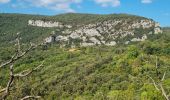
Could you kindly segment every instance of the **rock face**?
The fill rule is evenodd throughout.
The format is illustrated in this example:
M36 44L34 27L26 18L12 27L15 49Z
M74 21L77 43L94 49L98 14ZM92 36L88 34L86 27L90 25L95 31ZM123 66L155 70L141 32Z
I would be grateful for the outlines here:
M69 25L65 25L59 22L46 21L38 20L29 20L28 23L28 25L42 27L54 27L63 28L64 27L71 28L71 26Z
M55 35L47 37L45 40L46 43L57 42L64 44L62 45L76 44L80 46L86 46L101 45L114 46L117 44L121 43L128 44L131 42L141 41L145 41L147 39L147 35L151 34L155 34L162 33L159 23L157 23L152 20L144 18L142 19L120 19L116 18L111 20L111 19L99 22L85 24L80 26L81 25L70 25L64 24L60 22L56 21L50 21L34 20L30 20L28 21L28 25L32 26L43 27L48 27L48 28L52 27L56 27L61 29L63 31L57 32L56 31ZM61 33L60 34L60 35L57 34Z
M145 33L145 35L141 37L143 38L134 38L131 40L132 42L141 41L145 41L147 39L147 35Z

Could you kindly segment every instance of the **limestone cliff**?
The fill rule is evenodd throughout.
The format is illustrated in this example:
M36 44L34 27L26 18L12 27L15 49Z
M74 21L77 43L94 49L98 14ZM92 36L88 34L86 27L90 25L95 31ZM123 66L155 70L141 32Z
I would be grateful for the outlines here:
M80 46L85 46L100 45L104 45L113 46L120 43L128 44L131 42L142 41L146 40L148 35L162 33L159 23L156 22L150 19L144 18L135 18L137 19L129 18L116 18L112 19L109 19L102 21L91 23L84 24L80 25L79 24L75 25L68 24L55 20L57 21L53 21L33 20L28 20L28 26L41 27L56 28L62 31L59 31L55 32L55 29L53 33L48 37L45 40L46 43L57 42L65 46L66 45L71 45L76 44Z

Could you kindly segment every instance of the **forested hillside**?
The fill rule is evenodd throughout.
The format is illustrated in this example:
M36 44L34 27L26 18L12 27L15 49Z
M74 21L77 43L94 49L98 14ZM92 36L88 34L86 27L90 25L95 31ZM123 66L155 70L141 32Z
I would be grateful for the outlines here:
M150 19L138 16L125 14L115 14L105 15L85 14L81 14L67 13L69 14L64 14L53 16L28 15L20 14L0 14L0 40L1 44L0 45L5 46L8 44L10 45L14 40L16 36L16 32L17 34L19 32L22 38L22 43L27 43L31 41L34 42L40 42L44 41L49 43L50 42L58 42L61 46L65 47L72 46L76 45L77 46L103 45L108 45L112 46L118 44L127 44L131 42L142 41L146 40L150 35L161 33L162 31L158 23Z
M163 33L157 34L148 35L148 39L144 41L118 45L112 46L100 45L81 47L82 46L68 47L62 47L57 43L50 43L46 45L42 45L35 49L34 49L21 59L14 64L14 73L17 73L23 70L28 69L34 68L44 61L43 67L35 71L28 76L21 78L17 78L14 82L10 90L10 95L6 98L9 100L17 100L25 96L30 95L41 96L41 100L167 100L163 94L162 89L163 87L165 95L170 95L170 28L163 28ZM21 43L21 48L26 49L29 42L33 42L36 44L43 42L43 39L47 37L55 28L45 28L29 26L27 24L28 19L36 19L38 18L48 20L49 16L43 17L45 16L19 15L19 18L17 14L9 15L4 14L0 16L0 64L10 59L12 55L16 52L15 39L17 35L16 33L20 31ZM68 16L62 15L50 17L51 18L63 21L64 22L74 24L80 23L82 24L102 20L104 19L103 15L86 15L86 19L79 22L77 22L78 18L82 19L84 15L76 15L68 14ZM6 87L9 77L9 71L8 66L4 68L0 68L0 90ZM109 16L121 18L122 17L130 17L127 15L107 15ZM140 18L135 16L130 16L133 18ZM95 20L93 19L95 16Z

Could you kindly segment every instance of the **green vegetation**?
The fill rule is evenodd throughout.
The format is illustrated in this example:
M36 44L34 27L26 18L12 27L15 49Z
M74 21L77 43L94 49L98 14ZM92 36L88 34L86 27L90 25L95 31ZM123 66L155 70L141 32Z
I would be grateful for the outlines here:
M140 20L141 19L147 19L142 17L132 15L124 14L118 14L104 15L86 14L81 14L67 13L69 14L64 14L53 16L45 16L35 15L17 14L0 14L0 45L5 46L8 44L8 45L12 45L10 43L15 40L16 34L16 33L21 32L22 42L39 41L50 35L51 31L56 31L60 33L60 31L65 30L63 29L58 30L57 28L42 28L38 27L28 26L28 20L34 19L37 20L52 21L54 21L52 20L61 22L65 24L69 24L73 26L73 29L77 27L78 26L86 25L87 24L100 22L108 20L119 19L129 20L129 22L136 19Z
M41 61L45 61L45 67L26 78L19 79L16 81L9 99L12 98L16 99L28 95L41 95L44 99L55 100L56 98L61 99L69 99L82 100L91 99L106 100L104 99L113 100L132 100L136 99L147 100L163 100L165 99L160 92L156 90L151 80L147 76L151 76L154 80L158 81L162 77L164 72L167 72L163 85L167 93L170 93L170 88L168 87L170 84L170 62L169 45L170 47L169 38L169 33L164 34L158 39L151 41L147 41L135 44L125 46L109 47L90 47L76 48L79 50L75 51L69 52L69 48L64 48L62 49L57 46L57 44L53 44L48 46L47 50L43 50L42 48L37 48L39 49L33 51L15 65L16 69L15 72L25 69L34 67L40 63ZM0 75L0 84L1 88L5 87L8 75L6 69L2 69ZM1 59L6 56L10 54L10 51L4 50L9 48L5 48L0 52L7 52L5 53L1 53ZM156 55L158 58L158 70L155 66L156 60Z
M16 100L25 96L30 95L39 95L45 100L103 100L165 100L165 98L160 91L156 90L151 79L148 76L152 77L156 82L160 82L160 81L165 71L166 73L165 79L163 82L163 86L169 96L170 94L170 31L167 27L164 32L164 33L152 36L147 41L125 45L118 45L114 47L102 46L87 47L83 47L75 48L76 50L72 51L68 48L61 48L56 44L50 44L46 47L40 47L32 51L24 57L24 59L20 60L15 64L15 68L14 72L16 73L24 69L33 68L38 65L44 60L44 67L41 69L33 73L29 76L24 78L19 78L15 81L11 90L11 95L7 98L10 100ZM26 20L35 17L28 15L24 15L18 19L17 15L13 14L13 17L3 17L9 15L1 14L0 19L5 18L9 21L0 20L0 62L10 59L11 55L15 52L15 47L13 42L16 34L13 34L20 30L24 49L29 41L33 41L40 42L52 29L47 28L41 29L28 26L22 21L26 21ZM7 68L2 68L4 69L0 69L0 90L5 87L9 76ZM69 14L69 18L72 16L76 19L70 19L72 21L77 19L73 14ZM17 25L15 21L22 20ZM68 18L61 17L63 21ZM156 61L157 65L158 68L156 68ZM42 18L39 15L38 18ZM89 19L91 16L89 14Z

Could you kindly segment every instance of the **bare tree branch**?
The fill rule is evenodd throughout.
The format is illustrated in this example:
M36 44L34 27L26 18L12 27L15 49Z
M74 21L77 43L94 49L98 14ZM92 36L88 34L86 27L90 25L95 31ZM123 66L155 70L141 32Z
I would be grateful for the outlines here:
M159 89L162 94L166 99L167 100L169 100L169 97L165 91L162 85L162 81L163 82L165 78L166 73L165 71L160 82L157 87L155 87L157 90L159 85L160 89ZM158 57L156 55L156 72L158 77L158 69L157 71L158 67ZM151 78L155 86L155 84L156 84L152 78Z
M25 70L18 74L15 74L14 77L24 77L29 75L33 72L37 70L44 65L43 64L42 62L40 65L33 69L29 70Z
M19 35L21 33L17 33L17 39L16 37L17 45L17 51L19 55L22 51L21 50L20 38Z
M165 71L161 80L162 81L164 81L166 73Z
M11 90L9 90L12 85L15 78L20 77L25 77L29 75L33 72L37 70L41 67L42 67L44 62L43 61L40 65L35 68L30 70L26 70L18 74L14 74L13 69L13 65L10 66L10 78L8 82L7 87L1 90L0 89L0 93L1 93L5 92L3 96L2 95L2 99L1 97L0 100L3 99L4 99L9 95L10 91Z
M3 89L2 90L1 88L0 93L2 93L7 89L5 88Z
M153 78L149 76L148 76L152 81L154 85L154 87L157 88L155 89L159 91L160 90L157 85Z
M14 79L14 75L13 64L10 66L10 79L7 85L6 92L9 92L9 89Z
M158 67L158 57L156 55L156 63L155 66L157 70Z
M5 66L8 65L14 61L13 59L15 59L16 55L17 54L14 54L9 61L6 62L0 65L0 68Z
M18 53L13 56L12 56L10 60L0 65L0 69L1 68L10 64L16 61L17 60L18 60L24 56L31 50L43 44L35 45L34 45L31 43L29 48L20 54L18 54Z
M8 96L6 95L9 95L10 91L9 93L10 89L10 88L14 80L13 66L13 63L10 67L10 78L8 82L4 92L5 92L3 96L2 95L2 99L4 99Z
M26 96L23 98L19 100L23 100L32 99L30 98L35 99L40 99L42 97L38 96Z
M33 49L38 48L36 47L40 46L44 44L35 45L31 43L30 42L30 46L26 50L22 52L21 47L19 33L17 33L16 43L17 49L16 53L13 55L9 61L7 61L4 63L0 65L0 68L10 65L9 69L10 71L10 77L8 82L6 88L5 88L1 90L0 89L0 93L5 93L1 96L3 97L0 97L0 100L4 100L6 99L9 94L10 96L10 89L12 85L14 82L15 77L22 77L30 75L31 73L37 70L44 65L43 64L42 62L38 67L37 65L37 67L30 70L26 70L21 72L18 74L14 74L14 63L18 60L22 58L24 56L30 51ZM23 100L31 98L36 99L37 97L37 99L41 97L39 96L27 96L21 99L22 100Z
M169 98L162 85L162 83L159 84L159 85L161 89L163 96L167 99L165 100L169 100Z
M165 71L162 77L161 82L159 84L155 82L155 81L152 77L148 76L152 81L156 89L157 90L161 92L162 94L166 99L166 100L170 100L169 98L169 94L168 96L167 93L166 94L164 87L163 89L162 82L163 82L165 78L166 73Z

